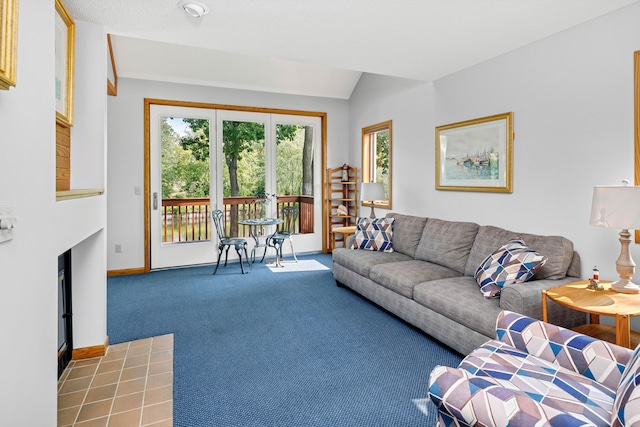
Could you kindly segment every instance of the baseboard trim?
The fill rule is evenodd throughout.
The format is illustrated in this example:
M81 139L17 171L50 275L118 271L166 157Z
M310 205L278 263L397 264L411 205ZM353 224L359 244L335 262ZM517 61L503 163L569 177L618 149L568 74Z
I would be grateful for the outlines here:
M95 346L73 349L72 356L72 360L78 360L91 358L104 356L105 355L109 340L107 336L103 345L99 345Z
M145 274L149 272L144 268L129 268L131 269L112 270L108 270L107 272L107 276L109 277L114 276L133 275L140 274Z

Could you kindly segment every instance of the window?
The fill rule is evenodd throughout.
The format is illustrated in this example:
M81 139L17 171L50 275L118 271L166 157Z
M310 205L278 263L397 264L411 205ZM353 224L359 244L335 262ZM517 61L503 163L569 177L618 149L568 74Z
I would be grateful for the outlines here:
M391 209L391 200L392 178L391 170L392 160L391 156L392 150L392 120L366 127L362 129L362 182L375 182L382 183L384 188L385 200L381 201L376 201L375 206L379 206L385 209ZM370 206L371 204L363 202L363 206Z

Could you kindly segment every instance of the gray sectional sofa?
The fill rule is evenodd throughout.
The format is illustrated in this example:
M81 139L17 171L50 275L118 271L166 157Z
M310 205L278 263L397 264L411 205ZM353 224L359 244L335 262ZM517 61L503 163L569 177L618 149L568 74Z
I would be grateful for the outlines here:
M333 274L337 284L349 288L462 354L467 354L488 340L495 338L496 319L501 310L508 310L538 319L542 317L541 290L579 280L580 270L580 259L570 240L559 236L543 236L513 232L493 226L481 226L475 223L447 221L439 219L389 213L386 218L394 218L393 231L393 252L381 252L349 248L353 237L348 238L346 247L333 249ZM526 245L549 258L543 267L527 282L506 286L502 291L500 298L484 298L473 274L486 257L510 240L523 239ZM584 314L564 308L548 301L549 322L569 328L585 323L586 319Z

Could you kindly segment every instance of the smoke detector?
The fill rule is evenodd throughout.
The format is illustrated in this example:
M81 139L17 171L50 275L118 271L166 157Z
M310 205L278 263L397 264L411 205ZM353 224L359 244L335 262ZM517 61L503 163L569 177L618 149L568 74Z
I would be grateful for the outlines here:
M207 5L199 1L193 0L180 0L178 5L188 16L196 18L200 18L209 13L209 9Z

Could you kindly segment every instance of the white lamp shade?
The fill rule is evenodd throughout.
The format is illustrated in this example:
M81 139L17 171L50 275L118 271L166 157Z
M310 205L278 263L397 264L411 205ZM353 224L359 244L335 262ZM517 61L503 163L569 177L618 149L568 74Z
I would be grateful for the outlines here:
M384 200L385 198L383 184L381 183L362 183L361 190L361 201L371 201Z
M594 186L590 221L590 225L609 228L622 229L636 229L640 228L640 187L636 186Z

